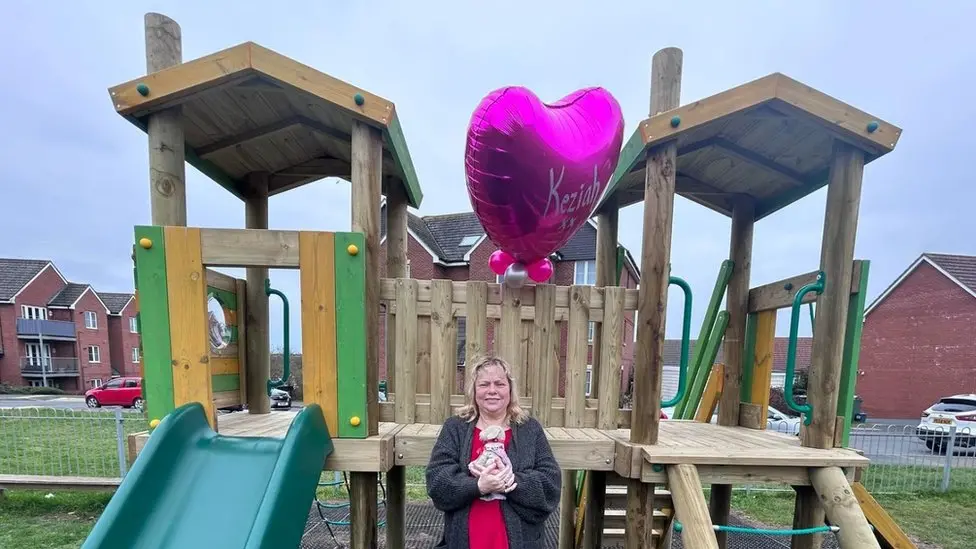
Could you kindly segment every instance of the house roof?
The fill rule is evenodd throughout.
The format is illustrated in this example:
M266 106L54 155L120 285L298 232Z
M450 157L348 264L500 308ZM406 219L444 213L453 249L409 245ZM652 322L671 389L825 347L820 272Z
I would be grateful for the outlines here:
M21 259L9 258L0 258L0 301L9 301L15 296L46 267L52 263L47 260Z
M808 370L811 362L812 338L800 336L797 340L796 361L796 371ZM788 337L777 337L774 344L773 371L784 372L786 368L786 359L788 347ZM668 366L678 366L680 362L680 355L681 339L666 339L664 349L664 364ZM724 359L724 345L719 347L715 363L722 363ZM694 351L696 340L691 340L689 347L689 361Z
M486 237L485 232L476 215L472 212L465 212L424 216L418 216L408 212L407 222L409 231L438 259L445 263L462 263L469 259L465 256ZM591 219L561 248L556 251L561 261L594 260L596 252L596 233L595 226ZM639 279L639 272L630 251L625 249L628 261L635 277ZM386 237L386 216L381 214L381 239ZM382 208L386 207L384 201Z
M924 252L865 309L865 317L871 312L896 288L913 272L923 263L930 265L975 298L976 296L976 256Z
M130 293L97 292L96 292L99 297L109 310L109 313L115 315L120 314L131 299L133 299L134 295Z
M91 286L87 284L73 283L69 282L62 290L53 296L48 302L48 307L71 307Z

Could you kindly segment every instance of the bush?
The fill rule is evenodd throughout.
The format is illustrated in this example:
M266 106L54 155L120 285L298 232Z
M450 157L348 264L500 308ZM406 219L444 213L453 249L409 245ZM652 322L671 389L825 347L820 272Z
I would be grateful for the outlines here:
M302 389L303 385L302 368L302 354L291 353L290 356L290 377L286 384L294 389L289 392L294 400L303 400L303 396ZM270 371L271 378L280 378L283 372L284 357L282 353L278 352L272 352L271 356Z
M67 393L63 390L56 387L43 387L21 386L13 386L7 383L0 383L0 394L36 395L62 395Z
M792 417L796 417L800 415L788 407L786 400L784 391L780 388L772 388L770 392L770 398L769 405L774 408Z

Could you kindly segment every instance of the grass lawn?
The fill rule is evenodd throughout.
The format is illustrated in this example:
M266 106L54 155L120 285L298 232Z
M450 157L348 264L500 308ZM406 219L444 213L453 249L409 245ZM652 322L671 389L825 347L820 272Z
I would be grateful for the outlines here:
M16 408L0 410L0 472L7 474L17 474L73 476L118 477L120 473L117 440L117 429L114 411L101 411L54 409ZM123 431L125 435L144 430L148 427L143 414L127 410L122 412L123 422Z
M29 547L33 549L63 549L79 547L88 535L95 522L111 497L111 493L87 492L58 492L54 497L46 498L47 492L27 491L8 491L5 498L0 501L0 547Z

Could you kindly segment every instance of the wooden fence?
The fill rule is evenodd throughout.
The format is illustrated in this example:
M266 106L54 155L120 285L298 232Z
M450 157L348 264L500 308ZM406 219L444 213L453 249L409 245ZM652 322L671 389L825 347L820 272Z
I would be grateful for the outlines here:
M380 299L387 312L389 378L393 388L380 408L380 420L401 423L441 423L465 400L457 376L469 374L458 369L458 336L464 335L464 369L489 351L489 332L494 334L493 353L512 363L521 404L545 425L556 427L594 427L609 429L629 426L630 410L619 409L624 319L637 310L637 290L618 287L599 288L587 285L563 287L549 284L513 289L482 281L419 280L405 278L381 280ZM596 398L586 398L585 385L590 346L588 335L590 321L601 334L602 344L592 368L594 386L598 387ZM560 337L566 330L565 397L558 396ZM538 408L534 405L538 401L549 403Z

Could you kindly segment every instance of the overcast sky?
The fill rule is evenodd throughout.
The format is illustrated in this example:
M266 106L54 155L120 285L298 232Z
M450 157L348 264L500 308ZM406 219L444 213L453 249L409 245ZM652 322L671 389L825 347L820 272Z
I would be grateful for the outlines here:
M976 111L972 98L976 45L972 38L976 4L964 1L931 4L871 1L765 2L606 2L550 1L437 2L147 1L14 2L0 21L0 67L4 83L0 90L0 159L4 168L0 188L0 256L52 259L70 280L90 283L102 291L132 291L132 265L129 257L134 225L149 223L146 135L114 112L106 89L145 73L143 14L160 10L182 26L184 62L245 41L253 41L395 102L425 196L419 215L470 210L463 170L464 135L471 111L486 93L504 85L525 85L549 102L583 86L601 85L615 95L624 110L627 137L647 114L650 58L657 49L674 45L685 51L681 103L694 101L778 70L904 129L896 151L866 167L855 257L872 260L869 299L874 298L923 251L976 255L976 193L967 159L973 152ZM751 286L818 268L826 188L757 224ZM679 197L675 205L672 273L689 281L696 292L694 330L696 334L720 263L728 254L729 219ZM270 199L270 226L285 229L347 230L350 222L349 182L324 180ZM243 227L243 203L187 165L189 225L212 227ZM641 243L641 205L633 205L620 213L620 240L639 258ZM273 271L272 283L293 297L293 326L300 322L297 272ZM680 336L680 292L672 290L667 336ZM788 316L783 312L776 332L788 334ZM280 321L274 321L273 342L280 341ZM298 330L293 330L293 349L301 348ZM272 300L272 318L280 317L280 305ZM801 330L809 333L806 313Z

